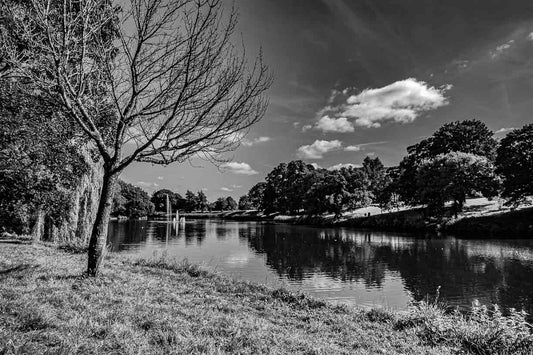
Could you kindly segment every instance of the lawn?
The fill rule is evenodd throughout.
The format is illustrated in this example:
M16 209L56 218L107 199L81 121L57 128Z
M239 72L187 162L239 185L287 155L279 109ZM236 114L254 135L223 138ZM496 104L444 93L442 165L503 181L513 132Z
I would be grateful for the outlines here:
M0 243L0 354L209 354L259 353L280 354L447 354L459 351L470 352L472 347L461 345L464 339L444 337L432 330L427 311L401 315L379 310L366 311L335 305L281 289L274 289L235 280L203 270L196 266L162 259L134 260L114 255L107 257L100 278L83 277L86 261L85 255L67 253L52 247L41 245ZM531 339L521 334L512 349L530 349Z

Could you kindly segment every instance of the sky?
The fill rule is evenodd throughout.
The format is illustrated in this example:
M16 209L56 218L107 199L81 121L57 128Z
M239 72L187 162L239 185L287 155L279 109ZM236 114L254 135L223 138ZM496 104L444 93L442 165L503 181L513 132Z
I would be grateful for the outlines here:
M187 189L205 192L210 201L225 195L237 199L268 174L278 163L299 159L316 166L333 169L350 164L359 165L366 156L379 157L387 167L396 165L406 153L406 147L419 142L447 122L468 119L482 119L500 138L509 130L533 122L533 0L235 0L239 21L235 41L243 42L250 57L262 50L264 59L274 76L274 83L267 94L270 100L268 111L261 121L250 129L239 149L224 156L228 162L218 167L200 159L167 167L135 163L123 173L123 180L141 187L150 193L161 188L168 188L183 195ZM233 5L231 0L223 0L227 10Z

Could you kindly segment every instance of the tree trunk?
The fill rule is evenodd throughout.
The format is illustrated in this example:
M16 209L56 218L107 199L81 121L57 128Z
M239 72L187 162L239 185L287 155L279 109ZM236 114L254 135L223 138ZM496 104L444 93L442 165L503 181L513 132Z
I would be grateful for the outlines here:
M45 214L42 208L40 207L39 207L36 214L36 219L35 223L33 227L32 234L33 241L37 242L42 240L42 237L44 233Z
M88 254L88 265L87 274L94 277L97 276L99 268L104 256L107 240L108 225L112 206L112 202L115 185L117 183L119 174L117 173L111 174L108 169L104 172L102 188L100 195L100 199L89 243Z
M84 243L84 244L89 242L91 233L91 229L95 220L99 202L98 198L100 193L103 179L103 168L101 164L92 162L89 157L85 159L91 167L90 172L80 181L79 194L80 198L76 201L79 205L77 218L77 222L75 228L75 239Z

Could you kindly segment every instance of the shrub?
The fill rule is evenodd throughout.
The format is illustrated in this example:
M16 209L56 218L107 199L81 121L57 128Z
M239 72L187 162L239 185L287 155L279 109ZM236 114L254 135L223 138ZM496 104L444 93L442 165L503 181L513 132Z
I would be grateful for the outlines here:
M456 310L450 314L438 303L430 303L422 301L414 305L406 316L398 320L394 326L398 330L416 326L420 339L432 345L446 345L462 353L481 354L533 354L533 342L532 325L526 321L526 313L522 311L510 310L508 315L504 315L496 304L491 308L481 305L477 301L473 303L471 311L467 313L462 313Z

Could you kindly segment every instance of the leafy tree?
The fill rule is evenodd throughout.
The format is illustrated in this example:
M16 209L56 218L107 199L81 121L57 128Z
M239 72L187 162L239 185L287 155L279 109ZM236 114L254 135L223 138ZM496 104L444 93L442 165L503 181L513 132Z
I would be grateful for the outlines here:
M117 185L118 189L114 192L119 195L114 198L115 203L114 207L113 214L118 215L124 215L130 218L139 218L149 216L154 210L154 206L150 199L149 195L141 188L125 182L120 179Z
M339 171L344 177L348 184L347 189L351 196L345 208L352 209L363 207L366 206L372 202L372 193L370 187L370 181L367 175L363 169L350 167L348 168L341 168Z
M494 138L494 133L488 128L484 122L477 120L465 120L452 122L444 125L435 132L431 138L428 147L428 157L434 157L438 155L453 152L459 152L468 153L484 157L491 161L495 159L497 143Z
M0 225L5 228L27 233L33 220L35 225L43 222L39 221L45 218L57 227L66 220L72 204L71 197L82 176L88 172L90 167L76 145L80 140L72 126L58 107L43 99L38 93L28 94L23 88L24 84L16 81L8 82L0 82ZM40 238L40 232L36 237Z
M248 196L248 200L251 207L254 208L262 210L266 209L264 208L265 204L264 204L266 184L265 182L259 182L250 189L247 196Z
M508 203L517 204L529 196L533 196L533 124L528 124L521 128L514 130L509 133L502 139L498 148L496 161L497 171L503 178L503 189L502 196L508 200Z
M249 195L244 195L239 198L238 207L239 210L249 210L254 209L254 206L251 204L250 199L248 196Z
M192 191L188 190L187 191L185 195L185 209L188 213L189 212L196 210L198 207L197 195L195 195Z
M273 211L284 213L295 213L304 208L302 197L305 193L311 187L311 183L315 170L312 165L306 164L303 161L299 160L280 164L269 173L266 178L266 184L264 192L263 205L264 209L268 212Z
M236 201L230 196L226 198L226 206L227 210L236 210L238 207L238 205Z
M217 211L223 211L227 210L227 202L226 198L220 197L214 202L213 209Z
M166 212L167 208L166 203L167 205L167 195L168 197L173 211L184 209L185 203L185 199L179 194L167 189L160 189L162 190L155 191L151 197L151 201L154 205L156 211L161 212Z
M478 120L466 120L448 123L439 128L431 137L423 140L417 144L407 148L408 154L400 163L401 173L396 183L397 191L401 196L403 200L409 203L415 203L417 191L413 182L416 177L418 167L425 160L434 158L441 154L446 154L452 152L459 152L477 155L487 158L489 161L493 161L495 157L495 149L497 144L493 137L493 132L489 130L485 123Z
M225 17L220 0L180 2L168 0L132 0L120 11L107 0L72 2L30 0L23 2L2 2L1 9L13 31L2 31L0 38L2 76L23 78L46 97L59 104L96 148L104 170L99 206L90 239L87 273L96 277L107 240L108 223L115 186L122 171L134 161L162 164L185 161L198 154L216 162L218 155L233 149L240 143L236 133L249 127L264 115L266 104L263 94L272 82L260 58L251 70L247 69L246 60L234 49L230 40L236 24L236 16L234 12ZM24 47L17 41L25 38ZM131 150L123 149L129 142Z
M400 169L397 167L386 168L385 176L383 181L383 185L374 197L374 200L379 206L382 210L388 210L392 208L399 208L400 204L400 197L397 192L396 184L398 180L400 173Z
M221 197L217 199L214 203L213 209L219 211L226 211L235 210L239 207L238 206L237 202L230 196L228 197Z
M362 168L368 180L369 185L368 187L371 194L372 202L378 203L383 197L383 192L386 188L391 182L391 177L387 174L387 170L384 166L379 158L371 158L367 156L363 161Z
M342 215L342 211L351 203L352 195L349 190L349 185L341 171L322 171L323 177L317 180L311 187L307 193L306 202L306 209L309 214L319 214L329 212L334 213L336 218L340 217Z
M315 168L311 165L307 164L300 160L295 161L291 161L287 166L285 181L286 182L284 186L282 186L281 193L285 198L286 204L286 211L292 214L298 213L304 206L302 197L309 189L313 180L313 176L315 172Z
M198 210L203 211L207 210L209 208L209 204L208 203L207 198L203 191L198 191L196 199L197 206L196 207Z
M121 216L128 216L128 213L126 205L128 201L127 201L125 196L123 195L122 194L122 187L121 180L119 180L119 182L115 187L115 191L113 197L112 210L111 215L116 217Z
M288 208L288 200L286 195L284 195L284 188L287 184L287 163L281 163L273 169L266 177L266 183L263 194L263 208L267 213L274 212L285 212Z
M498 195L499 180L495 172L494 166L490 160L485 157L459 152L452 152L439 155L433 159L425 160L418 169L414 184L417 190L416 198L420 203L427 204L430 211L434 213L440 213L444 208L445 203L449 201L453 201L453 211L455 215L462 210L467 197L479 194L489 198Z

